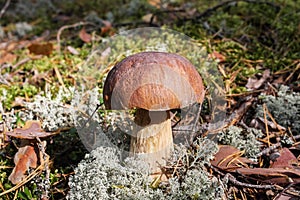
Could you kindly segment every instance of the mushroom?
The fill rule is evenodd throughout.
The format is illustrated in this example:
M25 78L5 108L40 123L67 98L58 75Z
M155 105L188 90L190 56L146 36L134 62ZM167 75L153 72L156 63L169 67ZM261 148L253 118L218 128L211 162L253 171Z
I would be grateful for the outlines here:
M104 84L103 97L106 109L113 110L136 109L134 119L135 124L131 135L130 150L130 155L139 157L149 163L152 173L160 173L159 165L164 165L167 159L170 155L173 149L173 141L171 125L171 115L170 110L189 106L195 102L202 103L205 94L202 79L193 65L185 58L179 55L173 53L157 52L142 52L127 57L115 65L108 74Z

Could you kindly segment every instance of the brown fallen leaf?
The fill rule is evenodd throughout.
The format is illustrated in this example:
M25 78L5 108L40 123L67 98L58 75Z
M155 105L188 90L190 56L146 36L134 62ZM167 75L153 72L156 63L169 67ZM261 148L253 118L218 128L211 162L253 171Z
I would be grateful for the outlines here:
M234 110L230 116L229 116L227 120L229 120L229 125L233 125L240 121L246 113L251 107L252 106L255 99L256 98L252 98L248 99L244 102L240 104L238 108Z
M207 56L210 58L215 59L219 62L223 62L226 61L226 57L220 53L216 51L214 51Z
M101 35L109 34L109 35L113 34L112 30L112 26L111 22L110 22L106 20L102 20L102 22L104 26L101 27Z
M238 168L247 166L247 164L254 163L254 162L244 157L241 157L243 153L243 152L232 146L226 145L221 145L220 147L219 145L219 150L216 155L215 153L214 159L211 162L212 165L221 169L230 171Z
M87 43L91 42L92 38L92 35L86 32L85 28L84 27L80 30L79 34L79 38L84 42Z
M9 53L3 53L5 52L1 53L0 51L0 65L4 63L8 63L11 64L16 60L17 56L15 54Z
M34 43L28 46L28 48L30 52L31 53L37 55L45 55L47 56L51 54L54 48L53 49L53 44L48 42L49 43Z
M42 85L45 81L49 80L46 78L49 77L49 74L47 74L51 72L38 72L40 71L36 69L32 69L31 73L34 74L28 78L28 83L34 85Z
M284 193L282 194L277 198L275 199L278 200L297 200L290 195L285 193Z
M162 3L161 2L160 0L148 0L148 3L153 6L157 8L160 8Z
M294 168L295 165L297 165L298 161L294 154L287 148L284 148L280 150L280 156L271 164L270 168L286 168L284 169L290 168ZM293 165L294 163L294 167Z
M276 73L273 78L272 84L279 86L277 85L283 85L285 83L286 75L285 74L281 74L276 76Z
M11 40L6 42L0 43L0 50L4 50L6 52L11 52L15 50L20 49L27 45L31 41L27 40L18 41Z
M27 145L26 146L19 148L17 153L15 155L14 160L15 166L13 170L8 179L14 184L17 184L22 181L25 177L26 172L28 171L29 167L34 168L36 168L37 167L38 157L34 147L35 146Z
M59 132L48 132L44 131L41 127L41 123L38 121L32 120L28 120L27 122L26 120L25 126L21 128L16 128L12 131L5 131L4 134L8 136L14 137L22 139L36 139L37 137L41 138L51 136L56 134Z
M268 69L264 71L262 77L260 79L254 78L249 78L247 84L246 83L246 88L253 90L260 88L263 84L270 76L270 70Z

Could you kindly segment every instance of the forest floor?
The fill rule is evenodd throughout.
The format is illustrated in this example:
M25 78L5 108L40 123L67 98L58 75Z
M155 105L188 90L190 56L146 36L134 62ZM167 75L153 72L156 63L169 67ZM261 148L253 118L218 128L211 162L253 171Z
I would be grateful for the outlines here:
M223 198L231 199L300 199L300 172L299 168L300 138L300 4L293 0L262 1L258 0L174 0L170 1L156 0L109 0L99 1L67 0L62 3L56 0L19 1L1 0L0 6L0 199L64 199L70 190L68 183L69 177L74 175L74 170L88 151L75 125L74 119L63 109L74 106L74 91L79 79L91 83L95 87L100 107L99 116L107 117L108 113L104 110L102 94L103 82L110 68L119 60L129 54L141 51L133 38L126 42L118 42L113 36L138 28L152 27L154 29L171 30L187 36L194 45L205 48L206 52L204 57L212 63L212 68L206 71L216 74L221 82L210 85L209 80L204 78L207 93L199 119L195 124L201 121L202 126L191 132L194 141L199 137L213 136L217 142L219 151L205 168L211 175L221 180L228 179ZM177 50L188 58L194 54L179 46L178 39L166 36L166 40L170 40ZM225 104L217 105L212 87L216 87ZM163 49L150 41L142 44L144 49ZM214 129L207 128L214 124L220 115L223 123ZM179 126L173 125L174 137L180 137ZM189 196L190 199L204 199L196 196ZM174 118L174 124L180 120L178 116ZM104 125L108 130L110 122ZM91 56L93 52L97 52L97 56ZM88 64L90 68L81 67ZM107 54L112 58L106 59Z

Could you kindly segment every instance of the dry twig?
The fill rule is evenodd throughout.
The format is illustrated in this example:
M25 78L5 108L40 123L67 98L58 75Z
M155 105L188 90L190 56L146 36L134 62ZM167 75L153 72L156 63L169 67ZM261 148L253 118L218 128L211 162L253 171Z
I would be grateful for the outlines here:
M257 185L245 183L238 181L232 174L228 173L225 174L220 171L215 167L211 165L210 168L211 168L216 172L225 178L222 179L227 180L228 180L232 183L237 186L248 187L246 188L263 189L273 189L277 188L273 185Z
M58 31L57 36L57 48L59 55L61 52L61 35L64 30L72 28L75 28L79 26L88 25L94 25L93 23L87 22L77 22L79 23L74 23L76 24L62 26Z
M7 9L10 4L11 0L7 0L3 8L1 9L0 14L0 20L4 14L5 13Z
M257 158L263 156L261 155L265 155L278 148L279 147L281 147L281 143L277 143L273 145L261 151L261 152L256 155Z

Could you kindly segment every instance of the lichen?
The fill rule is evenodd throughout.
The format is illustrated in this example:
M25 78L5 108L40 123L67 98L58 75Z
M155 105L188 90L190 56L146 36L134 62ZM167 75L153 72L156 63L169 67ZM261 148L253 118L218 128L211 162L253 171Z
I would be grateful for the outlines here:
M246 130L242 128L235 126L229 126L228 128L218 133L218 139L221 144L231 145L239 149L240 150L244 150L245 152L245 156L250 157L248 158L256 159L256 155L260 152L260 148L261 144L257 139L263 136L263 134L260 130L252 128L250 128Z
M169 192L165 195L167 200L168 199L222 199L224 193L224 189L218 179L207 172L206 167L210 165L210 161L218 151L218 147L216 143L208 139L199 138L188 148L182 145L176 146L173 160L174 161L168 164L175 167L177 176L175 176L169 179ZM178 167L178 163L180 163L180 167Z
M21 112L20 111L20 116L24 121L29 120L36 118L42 121L42 126L45 130L50 131L55 131L61 128L74 127L74 122L72 116L72 108L63 103L68 99L72 98L74 88L69 88L67 92L61 87L55 97L49 92L47 92L43 95L40 94L35 96L34 101L25 103L26 110Z
M205 139L199 139L193 145L192 149L181 145L176 147L173 158L169 161L170 168L174 167L180 158L182 166L178 168L180 176L176 175L169 179L168 184L160 184L156 187L151 187L151 178L149 178L149 166L142 161L135 158L126 158L125 161L122 161L120 152L113 148L109 147L99 147L86 156L79 164L75 170L75 175L69 179L70 190L66 199L126 199L147 199L220 199L224 195L224 191L217 178L208 173L205 166L218 150L217 145L212 141Z
M170 184L170 192L167 199L200 199L202 200L221 199L222 196L224 191L217 179L218 178L214 177L203 170L191 169L193 170L189 170L184 178L184 181L180 184L179 180L176 178L172 178L169 180Z
M286 128L290 128L293 134L298 135L300 132L300 93L293 92L289 90L289 87L282 85L279 89L277 96L267 95L262 94L260 97L262 99L262 103L264 103L267 107L272 116L276 121L276 123L280 124ZM256 109L256 116L261 117L265 116L264 115L263 105L258 105ZM269 116L267 114L267 120L271 120Z
M117 150L110 147L99 147L88 154L87 154L84 160L80 162L75 171L75 176L72 176L69 181L70 190L67 199L144 199L159 198L162 194L161 189L154 190L150 188L149 167L143 162L132 158L128 159L123 162L119 159Z

